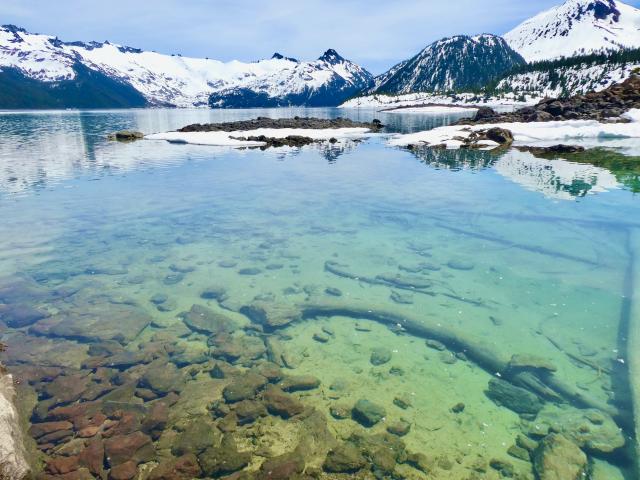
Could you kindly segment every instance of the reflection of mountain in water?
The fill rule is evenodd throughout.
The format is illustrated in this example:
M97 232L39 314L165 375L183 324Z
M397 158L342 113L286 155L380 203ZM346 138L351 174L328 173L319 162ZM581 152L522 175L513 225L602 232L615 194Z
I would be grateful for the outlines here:
M119 143L106 141L107 134L121 129L132 129L147 132L168 130L189 122L195 116L200 122L206 113L187 111L171 116L171 112L142 110L121 112L85 112L81 111L39 112L27 114L0 114L0 131L4 132L0 146L0 193L19 194L48 187L59 182L81 176L101 176L128 172L141 169L181 164L195 154L220 155L230 152L228 147L205 147L194 145L170 145L165 142L144 141L133 143ZM316 150L332 164L342 155L355 149L359 142L348 140L334 144L321 143L304 147ZM284 147L275 149L268 149L266 153L282 158L296 156L300 149ZM239 156L248 150L236 150Z
M530 190L537 191L550 198L570 200L594 193L599 193L619 188L621 183L633 189L633 185L639 185L640 172L629 172L629 164L634 164L630 157L606 151L592 152L575 156L574 161L556 158L538 158L529 153L525 153L513 150L503 153L469 150L442 150L425 148L413 151L420 161L434 168L457 171L462 170L480 170L491 167L504 177ZM613 169L612 156L619 169ZM640 170L637 165L635 170Z
M600 193L619 188L620 185L614 174L607 170L593 165L572 162L562 159L549 159L537 158L530 154L519 152L509 152L500 158L494 165L495 170L503 176L528 189L539 192L550 198L568 200L586 196L587 194Z
M448 150L444 149L426 148L418 148L412 151L417 158L423 163L433 168L447 170L459 171L462 170L481 170L491 166L496 162L499 157L497 154L486 151L455 149Z

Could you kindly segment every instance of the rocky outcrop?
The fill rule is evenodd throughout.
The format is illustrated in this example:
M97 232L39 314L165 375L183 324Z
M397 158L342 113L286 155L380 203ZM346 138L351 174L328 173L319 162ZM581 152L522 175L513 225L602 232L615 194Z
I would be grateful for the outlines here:
M203 124L194 124L186 126L178 130L180 132L223 132L250 131L262 128L279 129L291 128L300 129L327 129L350 128L367 128L373 131L379 131L383 126L380 121L375 119L371 122L358 122L343 118L328 119L310 118L296 117L292 118L286 118L274 119L266 117L259 117L251 120L231 122Z
M0 480L20 480L28 478L31 472L27 459L27 455L23 441L23 435L18 412L15 405L16 393L13 384L13 377L7 373L0 362Z
M621 121L620 116L631 109L640 108L640 75L632 75L629 79L599 92L592 92L563 99L551 98L543 100L533 107L527 107L508 113L498 113L487 107L479 109L475 117L468 119L462 119L456 124L461 125L494 124L499 123L521 122L525 123L572 120L593 120L609 122L614 121Z

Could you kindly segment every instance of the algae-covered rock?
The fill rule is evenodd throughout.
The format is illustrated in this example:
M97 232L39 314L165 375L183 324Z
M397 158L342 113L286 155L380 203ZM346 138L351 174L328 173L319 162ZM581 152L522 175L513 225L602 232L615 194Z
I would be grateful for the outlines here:
M195 455L191 454L187 454L178 458L166 461L159 464L156 468L152 470L147 480L191 480L200 477L202 473L202 471Z
M268 385L263 395L263 399L267 409L271 414L281 416L284 420L301 413L304 411L304 406L301 402L291 395L283 391L279 388L273 385Z
M357 447L352 444L347 442L336 447L329 452L323 464L323 468L326 472L333 473L355 473L362 469L366 464L366 460Z
M535 422L529 424L529 433L535 436L537 432L545 432L552 431L561 434L586 451L597 453L610 453L621 448L625 445L625 438L622 431L608 414L595 409L557 408L553 407L541 411Z
M283 327L297 320L301 317L301 313L299 309L293 306L289 306L285 304L257 301L250 305L245 306L240 309L240 313L244 314L253 322L261 325L269 329L274 329Z
M352 411L353 418L365 427L372 427L383 419L386 415L386 411L383 407L372 402L366 399L362 399L357 401Z
M288 480L294 478L303 472L305 467L305 461L301 454L297 452L291 452L264 461L257 475L257 480Z
M206 449L215 445L221 440L221 434L212 423L203 418L192 420L186 427L176 438L173 443L171 450L175 456L182 456L188 454L198 455Z
M494 378L490 380L488 389L485 394L497 404L520 414L536 414L543 408L543 402L534 394L522 388L514 386L510 383L503 380Z
M249 463L252 455L248 452L239 452L234 439L230 434L225 434L219 446L215 447L210 447L198 456L199 463L205 475L213 477L217 477L234 473L246 467Z
M387 363L391 360L392 354L391 350L385 347L377 347L372 350L370 360L371 364L377 366Z
M234 405L234 410L233 410L237 417L237 424L242 425L249 424L254 422L260 418L267 415L267 410L264 405L260 402L252 400L243 400Z
M320 381L317 377L310 375L303 375L299 376L290 376L286 377L277 384L283 391L290 392L302 391L311 390L319 387Z
M194 304L188 312L183 312L180 316L188 327L196 332L215 335L216 334L235 331L236 327L235 322L230 318L224 314L198 304Z
M581 480L586 476L587 464L587 458L585 454L579 447L562 435L558 434L552 434L545 438L533 455L534 470L540 480Z
M248 372L236 378L228 385L223 390L223 396L226 402L231 403L254 398L258 392L268 383L267 379L263 376L252 372Z
M402 419L392 423L387 426L387 431L392 434L400 437L408 434L411 428L411 424L405 420Z

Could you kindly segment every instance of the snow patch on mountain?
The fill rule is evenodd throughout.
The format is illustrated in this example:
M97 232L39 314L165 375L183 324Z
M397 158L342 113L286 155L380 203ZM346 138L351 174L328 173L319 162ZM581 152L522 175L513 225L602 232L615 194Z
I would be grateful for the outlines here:
M619 50L623 48L640 48L640 10L616 0L567 0L561 5L541 13L524 22L503 36L507 43L529 62L588 54L605 50Z

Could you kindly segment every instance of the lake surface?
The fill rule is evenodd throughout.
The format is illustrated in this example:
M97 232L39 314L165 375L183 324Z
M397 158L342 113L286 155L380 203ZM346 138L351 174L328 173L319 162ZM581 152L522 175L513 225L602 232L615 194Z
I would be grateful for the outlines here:
M551 431L560 431L589 453L594 479L631 479L635 454L626 357L627 328L634 291L633 264L640 260L640 160L602 151L584 158L584 163L537 158L527 152L429 151L415 153L387 146L384 134L359 142L299 149L239 150L148 141L120 143L106 141L106 134L125 128L155 133L197 122L227 121L266 116L347 116L357 120L381 119L389 132L410 132L450 123L459 116L409 115L330 109L229 110L151 110L76 112L0 112L0 339L9 346L2 357L20 383L24 409L33 409L31 431L50 470L97 442L108 449L100 469L140 463L141 472L184 452L196 454L214 478L243 468L254 473L266 461L290 452L312 472L320 473L328 450L357 450L370 474L378 478L455 479L534 478L522 437L537 442ZM139 442L122 454L112 444L137 435ZM223 467L211 459L222 453L238 465ZM288 389L281 410L268 401ZM72 424L37 429L55 420Z

